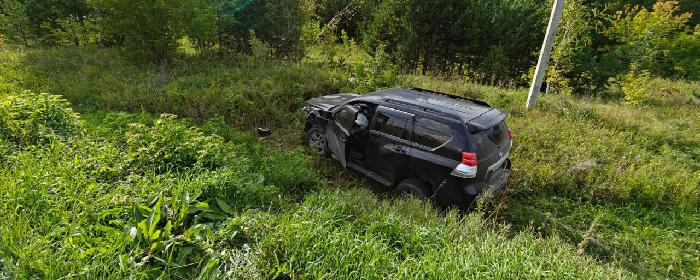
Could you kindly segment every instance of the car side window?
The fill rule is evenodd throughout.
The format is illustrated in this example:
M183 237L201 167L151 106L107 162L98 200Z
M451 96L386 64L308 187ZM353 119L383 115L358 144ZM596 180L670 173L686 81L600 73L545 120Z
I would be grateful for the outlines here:
M408 137L408 133L405 129L408 122L409 121L405 118L390 115L384 112L378 112L376 118L374 125L373 130L379 131L393 136L405 139L409 138Z
M354 121L354 113L356 113L349 108L345 108L338 111L335 115L335 120L339 125L341 128L345 129L349 129Z
M413 142L426 147L435 148L441 146L447 142L452 138L452 130L449 125L430 119L420 117L416 119L414 126L414 140Z

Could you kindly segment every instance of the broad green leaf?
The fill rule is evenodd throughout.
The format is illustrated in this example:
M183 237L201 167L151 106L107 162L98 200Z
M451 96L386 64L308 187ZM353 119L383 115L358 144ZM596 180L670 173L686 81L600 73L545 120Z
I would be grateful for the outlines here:
M147 229L147 233L146 235L149 240L150 241L156 239L152 236L154 236L156 226L159 221L161 216L161 212L162 196L158 196L157 201L150 214L146 222Z
M215 198L217 204L222 211L228 214L233 215L234 215L234 211L233 210L227 203L222 200L218 198Z
M209 212L210 212L210 206L205 202L197 202L192 208L191 206L187 213L190 214L196 213L200 211Z

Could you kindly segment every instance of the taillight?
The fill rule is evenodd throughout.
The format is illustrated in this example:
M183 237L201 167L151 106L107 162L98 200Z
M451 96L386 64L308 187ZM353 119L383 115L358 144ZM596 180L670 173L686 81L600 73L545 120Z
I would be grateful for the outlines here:
M473 167L477 165L477 157L476 153L463 152L462 155L462 164Z
M513 139L512 132L509 128L508 131L508 135L510 140L512 140Z
M460 164L451 172L451 175L462 178L475 178L477 171L477 157L476 153L462 152L462 160Z

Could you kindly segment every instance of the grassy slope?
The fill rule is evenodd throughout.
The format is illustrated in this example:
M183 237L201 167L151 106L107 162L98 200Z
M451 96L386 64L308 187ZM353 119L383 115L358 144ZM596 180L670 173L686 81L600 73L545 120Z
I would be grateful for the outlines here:
M403 86L419 86L484 99L507 111L516 139L513 155L514 169L508 192L490 212L489 227L484 229L474 226L481 220L473 215L461 220L448 215L446 219L431 211L409 203L378 200L366 191L354 190L311 195L302 205L267 212L273 216L257 214L246 220L255 231L245 236L259 244L258 251L227 247L234 261L220 262L222 268L249 267L251 275L276 269L281 275L353 277L339 269L358 269L361 273L410 277L435 269L458 274L435 278L466 277L489 273L494 277L533 276L537 268L557 272L549 276L562 277L566 274L618 278L620 266L642 278L700 278L700 214L697 210L700 196L700 138L700 110L692 92L700 89L697 84L681 84L681 93L670 97L655 97L644 105L632 106L598 100L585 100L552 96L543 96L538 110L530 112L523 109L525 94L523 90L506 90L426 77L407 77L397 82ZM168 66L134 66L124 61L111 51L88 52L71 49L21 53L3 52L0 58L0 94L26 89L63 94L83 112L93 112L105 108L133 111L170 112L201 120L220 115L230 124L246 129L262 124L272 126L285 148L298 144L301 116L298 109L305 98L353 88L347 81L352 73L326 68L322 65L253 61L242 56L213 62L193 59ZM2 230L16 232L7 238L15 243L42 240L36 248L51 246L56 241L45 236L54 229L50 226L33 228L22 222L26 217L5 211L22 203L14 201L4 204L4 215L17 219ZM322 176L332 180L331 185L368 184L364 180L328 166L332 161L316 160ZM26 261L20 272L32 274L56 259ZM74 260L72 264L54 271L55 276L75 273L86 260ZM592 267L587 257L578 257L577 250L603 263ZM135 187L154 190L163 187L158 182ZM493 262L496 270L468 266ZM37 257L42 251L27 250L27 260ZM103 120L90 114L88 123L99 124ZM147 193L132 196L142 203L148 198ZM86 265L92 273L107 273L97 267ZM545 237L532 240L531 229ZM17 182L3 181L6 191ZM43 215L31 219L43 224ZM35 235L20 234L25 230Z
M508 222L519 228L533 227L545 234L555 233L574 244L588 244L585 251L602 260L618 263L644 278L687 277L700 277L700 213L697 209L700 196L700 138L695 136L700 132L700 106L692 91L700 91L700 86L681 83L673 86L683 88L683 92L673 97L654 97L646 106L629 106L613 102L546 96L541 100L537 110L528 113L524 108L526 94L525 90L511 91L478 86L447 84L422 78L408 83L484 98L510 112L509 124L515 135L513 158L514 171L511 177L510 188L500 213ZM584 235L590 237L583 243Z

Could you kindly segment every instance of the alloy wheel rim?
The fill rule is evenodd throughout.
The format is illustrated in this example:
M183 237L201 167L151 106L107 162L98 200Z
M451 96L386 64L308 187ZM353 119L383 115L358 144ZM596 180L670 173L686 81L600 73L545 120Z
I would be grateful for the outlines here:
M310 144L310 148L318 154L324 154L325 152L325 140L323 136L319 133L316 132L311 134Z

